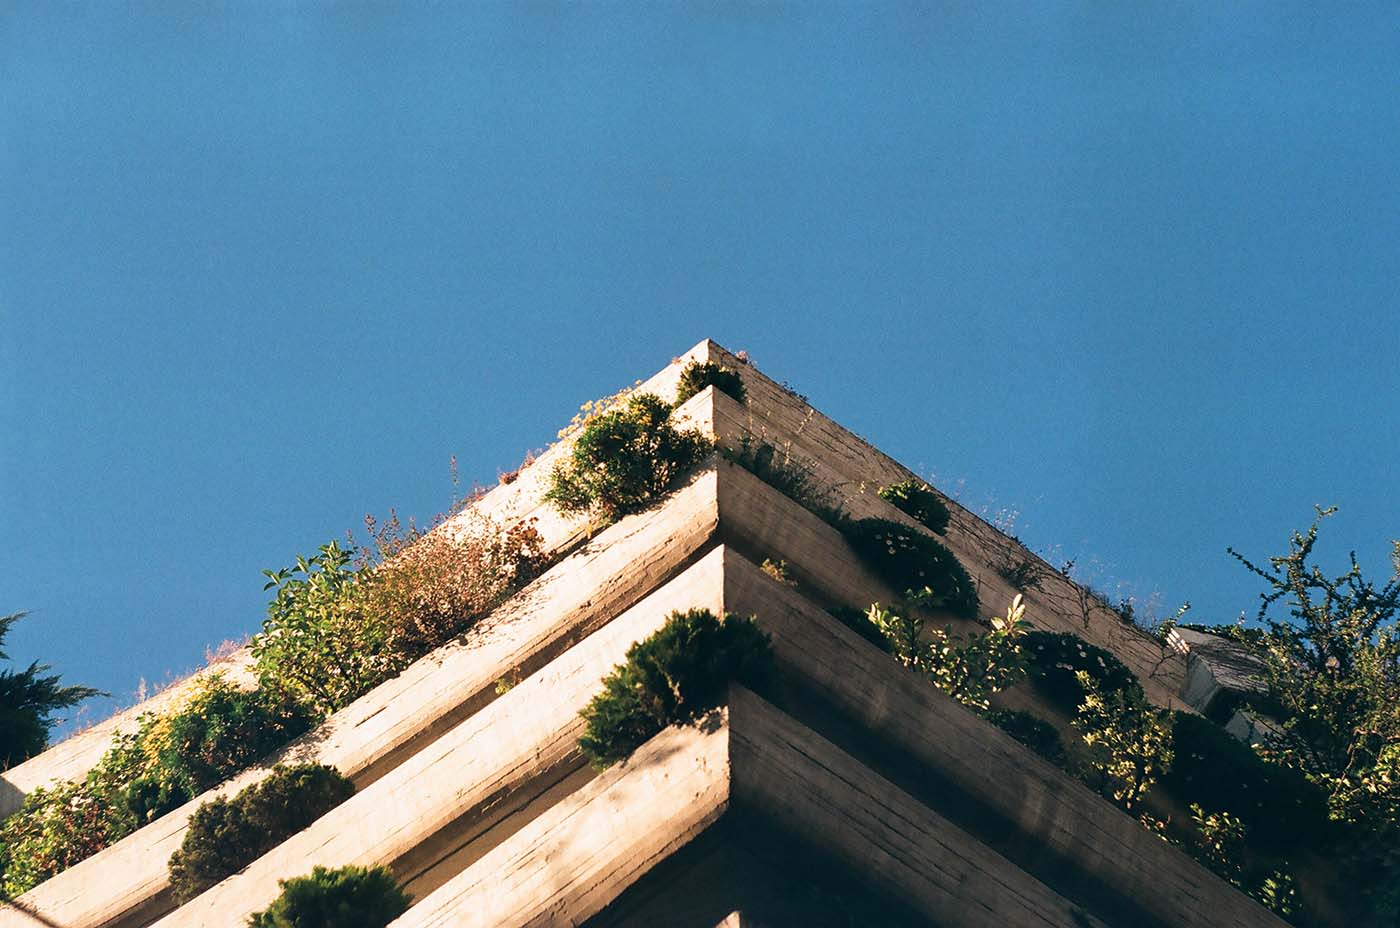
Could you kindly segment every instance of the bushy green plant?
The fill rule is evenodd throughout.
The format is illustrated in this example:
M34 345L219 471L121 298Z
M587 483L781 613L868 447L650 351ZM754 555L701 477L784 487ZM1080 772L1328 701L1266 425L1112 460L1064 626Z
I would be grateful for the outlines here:
M145 759L143 773L126 788L127 803L141 825L191 799L247 767L312 727L313 719L305 707L267 689L243 690L216 674L204 681L182 709L168 715L147 717L137 736L138 744Z
M945 502L933 489L921 481L908 480L878 489L878 495L937 534L945 534L950 518L950 512Z
M984 717L1016 740L1057 766L1066 766L1066 754L1062 740L1054 726L1026 711L998 709L985 712Z
M387 648L393 630L386 615L370 607L366 584L361 582L354 565L356 551L332 541L309 559L298 555L294 567L263 572L269 579L265 587L276 591L261 633L253 638L251 648L264 688L285 693L325 716L343 707L403 667L404 658Z
M630 647L624 663L617 666L603 681L603 689L581 713L587 724L578 745L597 770L629 757L635 749L668 726L693 721L721 703L732 680L752 686L763 685L772 664L770 641L753 620L726 614L721 621L706 609L674 612L656 633Z
M103 849L133 830L129 819L121 808L117 790L96 770L82 781L61 783L36 789L26 796L22 808L0 824L0 895L10 899L26 892L45 880Z
M1140 688L1125 688L1107 693L1087 671L1076 672L1076 678L1084 694L1072 723L1089 749L1085 761L1089 771L1097 775L1097 786L1102 794L1112 798L1126 809L1132 809L1152 787L1158 778L1172 763L1172 714L1151 705Z
M1021 680L1026 670L1020 642L1029 626L1023 617L1025 609L1021 595L1016 595L1006 617L993 618L990 631L959 637L944 629L928 627L918 613L918 598L897 612L873 603L868 613L868 620L884 634L890 645L891 652L900 662L926 676L937 688L972 708L985 711L990 707L989 697Z
M190 698L165 715L143 715L137 731L117 735L108 751L81 780L32 791L18 811L0 824L0 888L13 897L88 857L237 772L309 727L309 715L271 694L242 691L216 673L200 683Z
M1074 713L1082 701L1085 693L1076 676L1081 671L1088 674L1102 693L1112 693L1124 690L1141 691L1141 685L1132 671L1110 652L1087 642L1073 634L1041 631L1032 631L1027 634L1024 646L1028 661L1029 674L1047 697L1064 710Z
M268 909L250 916L248 928L382 928L408 910L411 900L397 884L389 870L383 867L367 868L354 866L332 869L318 866L308 876L279 881L283 891Z
M371 541L363 548L330 542L309 558L298 556L293 567L263 573L269 579L264 589L276 589L262 630L250 647L264 688L283 693L312 707L321 717L339 710L434 648L456 639L546 566L542 540L531 520L504 530L491 519L470 510L447 524L448 516L439 516L428 529L402 525L394 514L384 524L366 517Z
M892 521L880 519L846 520L842 525L842 532L849 544L869 567L899 593L920 592L925 605L946 610L969 619L977 618L978 600L976 586L967 571L948 549L930 536Z
M625 407L607 412L588 422L575 442L570 458L556 466L545 498L565 514L592 512L606 521L646 508L664 497L681 477L713 449L711 441L696 429L678 430L671 420L671 407L652 394L641 394L630 397Z
M814 478L814 464L793 455L790 449L779 450L769 443L755 440L748 434L740 438L738 448L722 448L722 453L727 459L749 471L791 499L833 525L839 525L842 519L839 500L834 490L823 485Z
M678 384L675 406L679 406L708 386L713 386L741 403L746 402L746 391L739 373L714 362L699 362L691 361L682 371Z
M22 671L0 670L0 770L4 770L42 751L46 747L49 732L56 721L52 713L71 707L92 696L101 695L98 690L81 686L62 686L58 675L46 674L50 666L35 661ZM14 623L27 614L22 612L0 617L0 660L10 660L3 650L4 641Z
M172 888L177 901L185 902L263 855L292 835L298 833L353 794L355 786L333 768L314 764L277 767L263 780L230 799L219 797L200 806L191 818L184 840L169 862Z

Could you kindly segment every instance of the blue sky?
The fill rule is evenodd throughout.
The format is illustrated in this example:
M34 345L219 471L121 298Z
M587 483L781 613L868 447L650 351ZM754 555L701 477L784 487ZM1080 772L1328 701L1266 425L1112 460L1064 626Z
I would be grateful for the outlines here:
M737 351L975 509L1020 511L1014 531L1057 561L1075 556L1105 590L1194 602L1197 619L1228 621L1252 606L1258 587L1224 552L1277 553L1318 502L1339 504L1323 553L1386 570L1389 538L1400 535L1400 334L1400 16L1391 5L1179 4L241 4L16 2L0 8L0 506L11 540L0 549L0 612L30 610L10 649L119 696L198 664L206 646L257 630L266 602L260 574L390 508L428 516L450 503L449 457L458 455L464 480L489 482L552 437L580 403L650 373L706 335Z

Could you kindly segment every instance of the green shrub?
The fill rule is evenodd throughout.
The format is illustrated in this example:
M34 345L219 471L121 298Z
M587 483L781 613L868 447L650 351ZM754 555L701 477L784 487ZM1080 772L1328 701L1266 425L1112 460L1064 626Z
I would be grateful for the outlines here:
M169 864L173 892L178 902L187 901L268 852L292 835L296 834L354 794L354 785L331 767L308 764L290 767L277 766L268 777L230 799L219 797L201 806L192 817L181 848L172 855Z
M90 773L85 780L36 789L26 796L22 808L0 824L0 894L7 898L18 896L56 874L96 853L133 830L129 820L120 808L116 790Z
M1140 686L1105 691L1087 671L1080 670L1075 676L1084 695L1072 724L1079 732L1088 750L1081 776L1104 795L1130 811L1153 786L1157 780L1173 763L1172 741L1173 713L1156 708L1149 702Z
M382 928L408 910L411 900L399 887L388 869L383 867L368 868L349 866L333 870L318 866L307 876L281 881L282 893L267 910L251 915L248 928Z
M653 394L632 395L624 408L605 413L589 421L575 442L570 459L556 466L545 499L567 514L592 511L606 521L648 507L665 496L679 479L712 449L712 442L696 429L678 430L670 420L671 408Z
M696 362L692 361L682 371L678 385L675 406L679 406L708 386L713 386L741 403L746 402L746 391L739 374L735 371L712 362Z
M1058 732L1054 726L1026 711L998 709L987 712L984 717L1015 739L1055 765L1062 767L1066 765L1066 755L1063 743Z
M245 691L215 675L200 687L193 698L180 711L168 716L150 718L137 735L143 754L154 763L127 788L128 804L140 825L166 813L232 776L311 728L313 721L309 712L298 703L264 689Z
M137 731L116 736L110 748L82 780L33 791L16 813L0 824L0 889L14 897L94 854L254 762L309 727L309 715L274 695L240 690L217 674L205 679L181 707L167 715L143 715Z
M917 609L927 594L916 594L898 613L873 603L868 613L869 620L888 640L891 652L902 664L924 675L935 687L973 709L984 711L990 709L990 696L1019 682L1025 676L1025 662L1021 644L1029 625L1024 619L1025 607L1019 594L1013 599L1006 617L993 618L989 631L956 637L949 629L927 627Z
M361 583L353 563L356 548L342 548L334 540L309 559L298 555L294 568L263 572L270 579L264 588L277 590L260 633L254 637L251 648L264 687L282 692L312 707L321 717L340 709L402 668L405 661L387 648L392 632L387 617L369 607L366 584Z
M1178 712L1173 730L1174 763L1161 779L1161 786L1184 804L1196 803L1209 810L1228 813L1241 821L1251 837L1251 843L1285 856L1294 848L1324 845L1332 832L1325 795L1299 771L1265 761L1250 748L1213 723L1198 716Z
M755 442L751 436L743 435L737 449L726 448L721 451L726 458L744 468L785 495L831 524L838 526L842 519L839 499L832 489L824 486L813 478L814 469L811 463L794 456L786 448L780 455L774 446L765 442Z
M908 480L878 489L878 495L937 534L941 535L945 534L950 518L950 511L941 497L922 481Z
M488 517L469 511L445 527L446 515L438 516L427 529L402 525L394 515L382 524L366 516L371 541L364 549L330 542L311 558L297 557L294 567L263 572L275 594L261 633L254 637L251 648L263 687L309 705L321 717L339 710L429 651L456 639L545 567L542 539L531 521L504 530Z
M721 622L709 610L695 609L685 612L675 612L657 632L629 648L625 661L603 680L603 689L581 713L587 724L578 745L596 769L603 769L629 756L639 746L670 725L691 722L722 702L730 682L736 680L752 686L761 685L772 668L770 641L753 620L726 614Z
M949 550L933 538L895 522L881 519L845 520L841 529L847 541L866 564L898 592L930 590L923 602L933 607L945 609L965 618L975 619L978 611L978 598L975 584L966 570Z
M1134 674L1112 653L1089 643L1073 634L1033 631L1026 636L1025 649L1029 662L1030 677L1037 682L1043 693L1066 712L1075 712L1084 698L1084 691L1076 677L1077 672L1086 671L1104 693L1112 693L1124 690L1141 690L1141 686Z

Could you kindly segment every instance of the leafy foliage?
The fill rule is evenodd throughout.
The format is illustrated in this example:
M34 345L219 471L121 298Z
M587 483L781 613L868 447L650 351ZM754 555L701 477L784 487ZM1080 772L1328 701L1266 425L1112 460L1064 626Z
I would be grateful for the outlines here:
M1076 678L1084 694L1073 723L1089 749L1086 765L1098 776L1098 789L1128 809L1134 808L1173 760L1171 733L1173 715L1150 705L1140 688L1123 688L1107 693L1087 671L1076 671Z
M632 395L625 407L599 415L585 426L574 445L570 459L556 466L545 499L567 514L593 511L605 521L646 508L665 496L680 478L712 449L711 441L695 429L679 430L670 421L671 407L652 394Z
M878 495L937 534L941 535L945 534L950 518L950 513L947 505L937 493L921 481L908 480L878 489Z
M1391 578L1379 585L1365 578L1353 552L1347 571L1333 577L1311 562L1321 521L1336 510L1318 508L1318 518L1306 532L1293 532L1287 553L1270 558L1262 567L1232 549L1229 553L1265 582L1257 615L1264 629L1255 649L1265 664L1260 677L1268 702L1278 713L1278 726L1255 747L1265 758L1300 772L1326 794L1331 818L1346 827L1348 868L1362 877L1352 884L1380 920L1400 921L1400 738L1400 541L1393 542ZM1286 614L1278 618L1274 607L1281 607Z
M1017 710L992 710L985 713L985 718L1053 764L1062 767L1066 765L1066 752L1059 734L1054 726L1028 712Z
M603 689L581 713L587 724L578 744L595 768L603 769L630 756L635 749L668 726L691 722L721 703L731 680L754 686L762 685L771 670L771 649L768 638L751 619L726 614L721 621L706 609L674 612L656 633L629 648L625 661L603 680Z
M393 632L387 616L371 608L366 585L359 581L354 564L355 550L331 541L309 559L299 555L293 568L263 572L269 579L264 589L276 589L262 632L253 639L251 649L264 687L284 692L324 716L343 707L401 668L403 660L387 647Z
M682 371L678 384L675 406L679 406L708 386L712 386L741 403L746 402L746 391L738 372L713 362L699 362L691 361Z
M1030 675L1048 698L1067 711L1076 711L1086 693L1076 675L1082 671L1088 674L1102 692L1111 693L1126 690L1141 690L1141 686L1133 672L1110 652L1089 643L1074 634L1032 631L1027 634L1024 646L1028 658Z
M1263 569L1232 551L1235 557L1268 584L1258 614L1266 629L1259 653L1266 663L1261 682L1283 713L1282 728L1261 747L1267 757L1299 769L1327 792L1333 816L1346 821L1400 822L1400 629L1396 628L1400 604L1400 541L1394 544L1395 575L1380 588L1364 578L1353 553L1348 571L1332 578L1310 562L1321 520L1334 510L1319 510L1319 518L1306 533L1293 533L1288 554L1271 558ZM1275 619L1269 610L1277 603L1287 608L1288 619Z
M388 869L383 867L367 868L349 866L333 870L318 866L307 876L281 881L282 893L267 910L254 914L248 922L249 928L382 928L407 911L411 900L399 887Z
M331 767L308 764L291 767L276 767L266 779L246 789L230 800L220 797L202 805L191 818L183 843L169 861L172 887L177 901L186 902L277 846L288 837L301 831L354 793L354 785Z
M544 568L542 540L531 522L523 523L504 531L491 519L470 511L447 525L441 516L429 530L401 524L395 515L382 525L367 516L371 546L361 549L330 542L311 558L298 557L293 568L263 572L275 594L261 633L254 638L251 649L264 686L307 704L323 717L345 706L426 653L458 637Z
M294 737L310 729L313 720L304 707L268 690L242 690L216 675L205 682L184 709L165 717L150 717L138 735L138 744L144 756L146 772L127 789L128 803L140 824L166 813L254 763ZM170 798L154 804L134 801L138 795Z
M900 662L926 676L936 687L966 705L984 711L990 708L990 696L1014 684L1024 677L1025 666L1021 643L1029 626L1023 618L1025 607L1019 594L1013 601L1005 618L993 618L991 631L959 638L946 629L927 627L915 608L905 608L896 613L873 603L868 614L869 621L884 634L894 655ZM916 599L910 606L919 605Z
M98 690L82 686L62 686L59 676L46 674L50 666L35 661L22 671L0 670L0 771L41 752L46 747L49 731L57 720L52 717L55 712L71 707L92 696L101 694ZM9 660L8 654L3 651L4 642L13 625L27 613L21 612L0 617L0 660Z
M216 674L206 679L182 707L164 716L144 715L137 731L116 736L112 746L82 780L33 791L18 812L0 824L0 863L3 867L2 889L15 896L86 858L249 765L310 726L310 715L270 693L242 691Z
M842 531L848 542L865 563L897 591L919 591L923 605L945 609L965 618L976 619L979 602L976 587L967 571L949 550L930 536L889 520L863 519L843 522Z
M1294 917L1301 914L1301 907L1294 882L1285 861L1259 857L1254 851L1254 841L1249 838L1247 826L1242 820L1226 811L1208 811L1201 804L1193 803L1189 806L1193 831L1193 841L1186 845L1186 850L1219 876L1244 891L1281 916Z
M839 502L833 490L824 486L814 478L814 464L792 455L787 447L780 452L768 442L756 442L750 435L743 435L737 449L726 448L721 451L726 458L744 468L785 495L833 525L839 525L842 519Z

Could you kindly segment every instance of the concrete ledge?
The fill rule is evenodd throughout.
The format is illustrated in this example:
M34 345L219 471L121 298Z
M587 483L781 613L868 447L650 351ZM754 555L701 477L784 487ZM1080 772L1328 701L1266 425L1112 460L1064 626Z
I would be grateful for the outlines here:
M717 820L728 807L730 795L729 733L722 710L700 727L669 728L640 748L626 763L616 766L559 804L430 895L393 923L394 928L543 926L574 925L598 911L651 868Z

